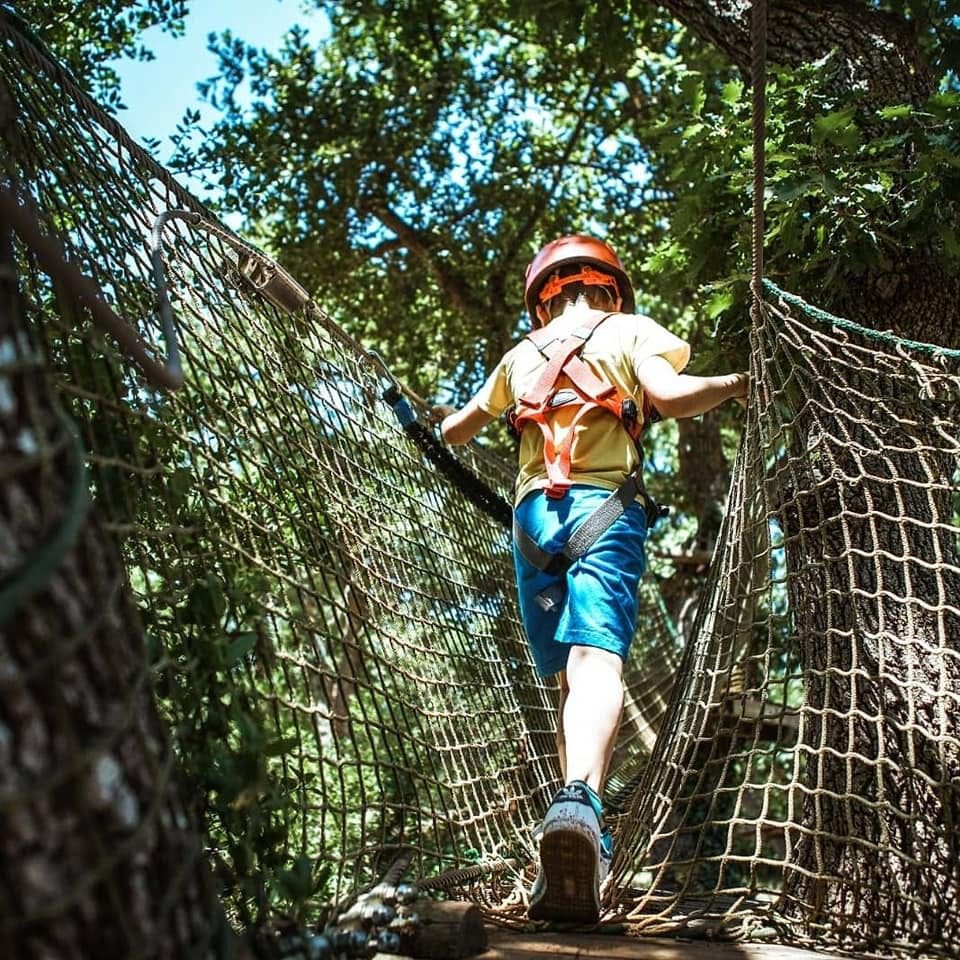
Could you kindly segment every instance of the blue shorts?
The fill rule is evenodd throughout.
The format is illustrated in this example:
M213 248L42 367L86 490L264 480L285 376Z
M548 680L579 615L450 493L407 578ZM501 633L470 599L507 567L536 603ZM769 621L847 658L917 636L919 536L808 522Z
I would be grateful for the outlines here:
M521 615L539 676L549 676L565 669L571 644L602 648L626 659L636 629L638 584L645 568L646 515L641 503L635 502L603 533L585 555L576 560L562 578L549 575L527 562L514 545L514 557ZM515 508L516 521L545 551L559 552L580 522L611 494L610 490L576 484L562 499L554 500L537 491L528 494ZM536 601L537 593L562 580L561 601L547 612Z

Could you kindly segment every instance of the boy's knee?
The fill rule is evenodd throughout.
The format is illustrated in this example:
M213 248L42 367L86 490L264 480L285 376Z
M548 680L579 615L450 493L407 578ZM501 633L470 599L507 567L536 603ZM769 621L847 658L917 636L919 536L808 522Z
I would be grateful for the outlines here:
M569 652L566 671L568 684L571 671L575 676L578 672L589 671L614 672L618 678L622 677L623 667L623 661L619 655L613 652L602 648L583 645L572 645Z

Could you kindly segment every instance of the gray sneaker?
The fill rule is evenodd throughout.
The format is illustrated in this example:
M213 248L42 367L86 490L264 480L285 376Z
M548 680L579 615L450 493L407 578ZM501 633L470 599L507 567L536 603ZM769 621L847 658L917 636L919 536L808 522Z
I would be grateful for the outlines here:
M601 830L599 820L585 788L575 782L564 787L556 794L544 818L540 834L540 868L532 889L528 915L531 920L550 920L593 925L599 918L600 906L599 887L609 869L609 860L601 840Z

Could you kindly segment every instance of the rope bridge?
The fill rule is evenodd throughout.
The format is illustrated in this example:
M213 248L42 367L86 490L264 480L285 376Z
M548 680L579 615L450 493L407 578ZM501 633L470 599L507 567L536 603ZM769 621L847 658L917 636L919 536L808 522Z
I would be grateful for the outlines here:
M67 771L27 765L30 777L0 780L0 814L7 843L0 937L34 936L42 923L82 928L87 891L124 885L110 873L120 856L191 816L203 825L205 850L173 872L162 902L170 909L178 894L202 903L206 862L231 925L249 929L281 914L320 928L386 875L473 899L502 924L523 924L538 822L560 779L554 743L556 693L535 679L515 605L508 533L409 442L382 393L391 385L381 362L353 340L279 268L216 221L4 15L0 20L0 129L5 145L1 186L66 250L67 264L95 283L101 303L125 324L110 333L22 229L13 248L28 333L85 448L89 499L120 551L151 659L138 683L120 682L104 737L81 743ZM608 798L618 845L607 915L637 932L791 939L873 954L948 954L959 939L960 667L960 354L867 332L770 289L752 333L754 384L722 535L689 641L683 646L650 579L643 588L639 634L626 672L627 702ZM72 604L39 548L26 546L0 569L0 638L12 653L3 682L3 747L22 736L13 693L36 681L16 632L53 583L63 604ZM67 879L46 899L16 873L25 858L54 860L53 841L21 827L29 811L59 809L68 794L73 827L96 838L97 857L59 864ZM136 803L137 785L123 780L129 741L145 746L170 737L169 761L156 802ZM97 631L77 617L42 662L66 687L96 651ZM20 427L5 443L28 459L35 480L72 474L67 440L34 445ZM501 497L512 482L509 467L475 446L455 455ZM88 508L65 479L36 512L56 528ZM0 373L16 385L30 353L2 347L22 341L0 327ZM152 686L161 733L145 734L137 713ZM43 435L68 437L64 422L52 415ZM32 493L2 499L8 513ZM39 436L39 401L27 406Z

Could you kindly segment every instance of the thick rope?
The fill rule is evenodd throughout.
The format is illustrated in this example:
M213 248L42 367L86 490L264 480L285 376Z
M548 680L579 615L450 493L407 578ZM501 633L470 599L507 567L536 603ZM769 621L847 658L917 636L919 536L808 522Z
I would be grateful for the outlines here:
M826 311L809 303L796 295L783 290L769 279L764 279L762 285L765 290L781 299L784 303L801 310L809 317L820 322L878 342L887 346L920 352L935 357L960 358L960 350L926 342L903 338L890 333L866 327Z
M99 327L113 336L127 355L134 359L148 381L155 387L172 390L180 389L184 381L179 355L176 330L167 299L165 313L161 299L161 320L167 355L165 363L160 363L153 357L151 349L128 323L124 322L107 304L97 283L65 258L65 251L59 239L44 234L34 215L17 203L11 191L0 189L0 214L32 250L42 268L52 278L79 304L87 308L93 320Z
M765 111L766 77L765 73L766 59L767 0L754 0L751 12L751 62L754 179L753 184L752 265L751 287L754 299L754 323L759 322L756 314L762 302L762 281L764 269L763 256L763 245L765 229L764 210L765 168Z

